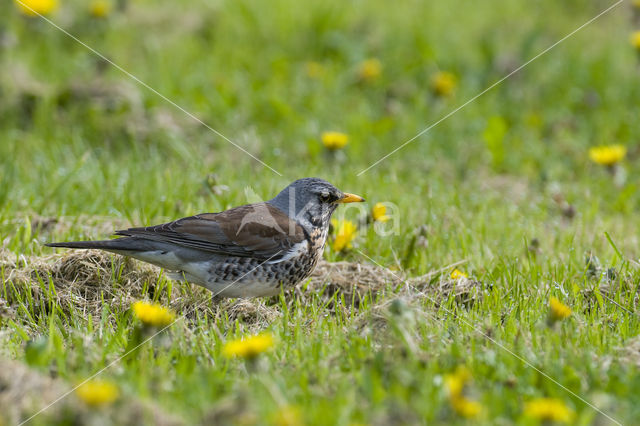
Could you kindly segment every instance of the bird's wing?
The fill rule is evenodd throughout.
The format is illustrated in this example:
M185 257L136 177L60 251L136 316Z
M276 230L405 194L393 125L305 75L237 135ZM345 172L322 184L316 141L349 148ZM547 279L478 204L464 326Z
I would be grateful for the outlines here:
M160 225L116 231L116 235L126 236L171 243L184 247L225 255L245 257L252 257L263 260L277 260L286 256L289 251L296 249L295 245L305 240L305 229L277 208L265 203L257 203L238 207L219 213L207 213L181 219Z

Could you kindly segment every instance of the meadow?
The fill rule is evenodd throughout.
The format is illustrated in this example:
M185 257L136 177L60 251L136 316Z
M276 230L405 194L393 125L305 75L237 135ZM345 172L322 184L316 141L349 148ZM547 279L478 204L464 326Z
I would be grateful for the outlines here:
M31 16L13 0L0 4L0 424L273 424L277 425L498 424L634 424L640 416L639 219L640 51L640 3L591 0L388 2L383 1L129 0L19 0L39 9L45 17ZM363 209L339 209L322 264L312 278L275 298L213 302L207 290L170 280L156 267L98 252L57 251L43 246L47 242L107 238L115 229L155 224L202 212L213 212L271 197L295 179L314 175L368 199ZM153 302L168 310L150 320L139 302Z

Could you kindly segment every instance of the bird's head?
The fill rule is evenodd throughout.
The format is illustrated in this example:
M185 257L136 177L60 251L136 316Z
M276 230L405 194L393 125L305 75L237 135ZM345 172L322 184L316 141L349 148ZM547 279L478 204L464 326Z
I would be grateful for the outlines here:
M267 202L283 211L290 217L294 218L304 226L320 227L328 225L331 216L337 207L343 203L361 202L366 201L362 197L348 193L344 193L328 182L319 178L304 178L295 181L288 186L283 190L274 198Z

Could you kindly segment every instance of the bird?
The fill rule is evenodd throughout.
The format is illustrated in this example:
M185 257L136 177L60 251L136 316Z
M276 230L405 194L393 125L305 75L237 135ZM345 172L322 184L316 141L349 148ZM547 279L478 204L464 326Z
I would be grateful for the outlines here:
M302 178L291 183L269 201L247 204L216 213L204 213L153 226L129 228L115 231L116 239L93 241L56 242L45 244L53 248L96 249L131 257L164 268L170 278L203 286L212 292L214 298L247 298L272 296L280 293L281 289L290 288L311 275L323 253L329 230L330 218L340 204L366 201L361 196L341 191L327 181L319 178Z

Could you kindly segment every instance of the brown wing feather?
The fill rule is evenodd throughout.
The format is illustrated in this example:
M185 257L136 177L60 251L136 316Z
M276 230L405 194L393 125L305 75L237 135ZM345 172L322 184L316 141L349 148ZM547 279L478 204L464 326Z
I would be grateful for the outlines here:
M172 243L182 246L219 254L275 260L285 255L288 250L305 238L304 229L280 210L266 203L258 203L238 207L219 213L207 213L181 219L160 225L116 231L117 235L136 237Z

